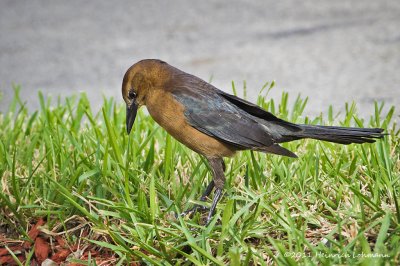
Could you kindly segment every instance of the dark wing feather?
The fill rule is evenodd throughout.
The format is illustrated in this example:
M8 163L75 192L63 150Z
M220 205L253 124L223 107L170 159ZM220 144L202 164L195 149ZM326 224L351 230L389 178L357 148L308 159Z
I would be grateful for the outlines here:
M218 90L211 85L193 76L187 76L191 77L184 80L180 83L175 81L174 88L171 92L177 101L185 106L185 116L189 124L204 133L208 135L229 143L243 149L251 149L274 145L273 135L269 134L265 125L259 123L257 118L243 110L220 95Z
M265 121L273 123L275 125L279 125L284 127L292 131L297 132L302 130L298 125L285 121L275 116L269 112L266 111L260 107L252 103L233 95L228 94L222 91L219 91L219 94L226 99L241 109L252 115Z
M199 130L211 136L213 136L242 148L248 148L268 146L274 143L273 142L272 138L265 130L262 126L255 121L239 112L231 112L232 110L225 111L216 106L213 110L218 113L200 112L185 112L190 124Z

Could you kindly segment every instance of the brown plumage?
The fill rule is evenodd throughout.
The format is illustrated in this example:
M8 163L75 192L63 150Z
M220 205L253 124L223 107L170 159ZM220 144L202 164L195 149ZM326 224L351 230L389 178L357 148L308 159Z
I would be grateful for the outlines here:
M280 146L279 143L306 138L310 138L344 144L374 142L376 138L383 138L382 129L377 128L373 129L301 125L291 123L278 118L254 104L219 90L210 84L192 75L186 73L160 60L149 59L140 61L128 69L124 77L122 87L122 94L127 106L127 116L126 125L129 134L135 119L137 110L140 106L145 105L153 119L177 140L196 152L206 157L213 172L213 181L209 184L201 198L203 202L215 187L216 188L213 203L210 209L208 220L209 222L222 193L223 187L225 182L223 157L232 156L237 151L248 149L258 151L293 157L297 157L294 153Z

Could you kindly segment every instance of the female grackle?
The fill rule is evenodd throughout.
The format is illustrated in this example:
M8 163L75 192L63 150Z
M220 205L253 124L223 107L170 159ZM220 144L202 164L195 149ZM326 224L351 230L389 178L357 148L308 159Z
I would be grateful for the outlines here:
M134 123L137 111L140 106L145 105L154 120L176 139L191 149L207 158L213 174L213 179L206 189L200 200L204 202L215 186L216 190L206 223L210 221L221 196L225 181L223 157L234 155L236 151L245 150L251 150L293 157L297 157L294 153L280 146L279 143L308 138L343 144L374 142L376 138L383 138L383 129L377 128L358 128L294 124L280 119L256 105L232 95L219 90L210 84L197 77L184 72L162 61L154 59L146 59L138 62L128 69L123 79L122 90L122 95L126 105L126 127L129 134ZM198 208L194 207L191 211Z

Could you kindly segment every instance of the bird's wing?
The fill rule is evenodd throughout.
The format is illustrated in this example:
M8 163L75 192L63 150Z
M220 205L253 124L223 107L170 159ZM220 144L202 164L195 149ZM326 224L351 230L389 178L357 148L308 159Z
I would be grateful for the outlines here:
M266 111L260 107L250 102L233 95L226 93L222 91L218 90L219 95L220 95L230 102L253 116L254 116L272 124L281 126L291 131L296 132L303 130L297 125L286 121L279 118L275 116L271 113Z
M270 133L268 129L264 124L260 123L258 118L247 112L236 105L220 94L220 91L211 85L201 80L191 76L191 78L181 83L176 83L174 88L171 92L177 101L181 103L185 109L184 114L189 124L198 130L208 135L229 143L243 149L255 149L272 145L275 143L273 134Z

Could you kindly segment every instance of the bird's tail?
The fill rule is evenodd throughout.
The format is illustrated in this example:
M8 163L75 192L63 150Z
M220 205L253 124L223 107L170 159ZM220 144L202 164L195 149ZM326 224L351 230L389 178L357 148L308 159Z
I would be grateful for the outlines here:
M306 125L297 125L303 130L296 132L294 136L291 136L295 139L309 138L343 144L360 143L372 143L376 141L376 139L382 138L386 134L382 133L384 129L378 128L366 128L344 127L328 126Z

